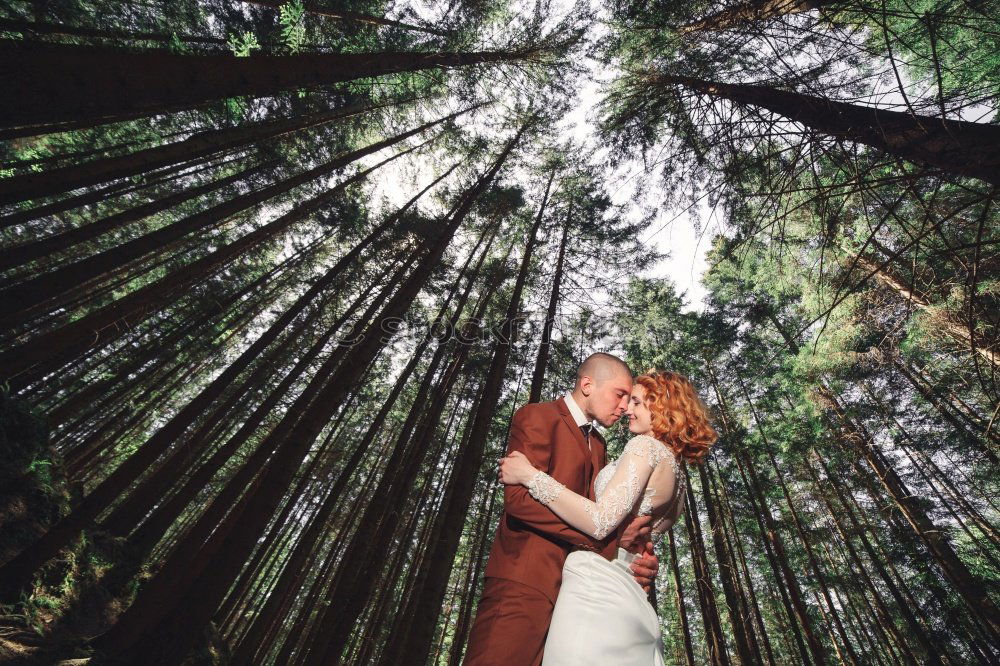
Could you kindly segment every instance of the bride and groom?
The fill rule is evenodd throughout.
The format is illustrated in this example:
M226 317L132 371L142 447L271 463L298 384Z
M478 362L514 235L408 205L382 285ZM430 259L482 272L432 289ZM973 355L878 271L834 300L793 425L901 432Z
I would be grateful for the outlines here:
M499 461L498 478L504 485L504 512L496 533L485 573L486 577L464 662L468 666L500 664L513 666L611 664L646 666L664 663L658 616L646 597L659 568L651 543L670 528L683 510L686 481L680 462L699 462L717 437L707 420L707 411L687 379L675 373L650 371L633 379L626 363L611 355L597 352L580 364L573 392L552 402L524 405L513 416L507 456ZM606 464L605 441L590 423L595 420L609 427L624 414L628 416L631 438L618 459Z

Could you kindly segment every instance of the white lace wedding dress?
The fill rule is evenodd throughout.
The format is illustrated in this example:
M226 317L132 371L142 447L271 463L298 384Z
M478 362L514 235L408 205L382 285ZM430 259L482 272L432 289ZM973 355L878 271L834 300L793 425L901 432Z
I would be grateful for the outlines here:
M568 555L563 568L563 577L543 652L543 666L583 666L587 665L646 666L664 665L659 620L644 591L635 580L629 566L636 556L619 547L617 558L611 562L592 551L574 551ZM527 486L531 495L551 509L570 525L600 539L611 533L630 512L658 516L651 525L654 540L672 524L684 492L685 478L672 452L659 440L647 435L637 435L628 442L621 457L605 466L594 479L595 502L572 492L543 472L538 472Z

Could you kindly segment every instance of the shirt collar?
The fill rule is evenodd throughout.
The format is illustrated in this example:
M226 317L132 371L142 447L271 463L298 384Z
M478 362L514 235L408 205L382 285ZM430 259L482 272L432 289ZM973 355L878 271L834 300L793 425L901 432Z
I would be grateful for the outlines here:
M578 426L582 426L591 422L580 408L570 394L566 394L564 398L568 408L575 421Z

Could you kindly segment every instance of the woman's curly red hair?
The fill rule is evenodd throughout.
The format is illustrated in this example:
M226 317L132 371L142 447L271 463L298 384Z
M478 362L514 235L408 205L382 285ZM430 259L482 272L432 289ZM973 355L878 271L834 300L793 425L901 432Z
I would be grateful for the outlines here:
M688 379L676 372L651 370L636 377L635 382L645 389L644 401L650 410L653 436L665 443L688 463L701 463L707 454L710 446L719 438L709 421L707 408Z

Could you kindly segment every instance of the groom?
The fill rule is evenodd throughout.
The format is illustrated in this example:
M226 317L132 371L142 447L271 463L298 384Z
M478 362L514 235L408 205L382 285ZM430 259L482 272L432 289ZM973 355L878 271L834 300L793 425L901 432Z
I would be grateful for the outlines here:
M659 566L648 545L650 516L639 516L599 542L563 523L552 511L532 498L523 485L504 486L504 509L486 567L484 588L470 636L464 665L537 666L541 662L544 643L560 584L563 564L569 551L582 549L594 551L613 561L619 546L643 555L631 564L636 581L648 592ZM626 410L632 384L632 374L625 363L611 354L594 353L579 367L573 392L552 402L524 405L514 413L507 452L520 451L534 464L570 489L593 500L593 479L606 463L605 441L590 423L595 420L607 427L615 423Z

